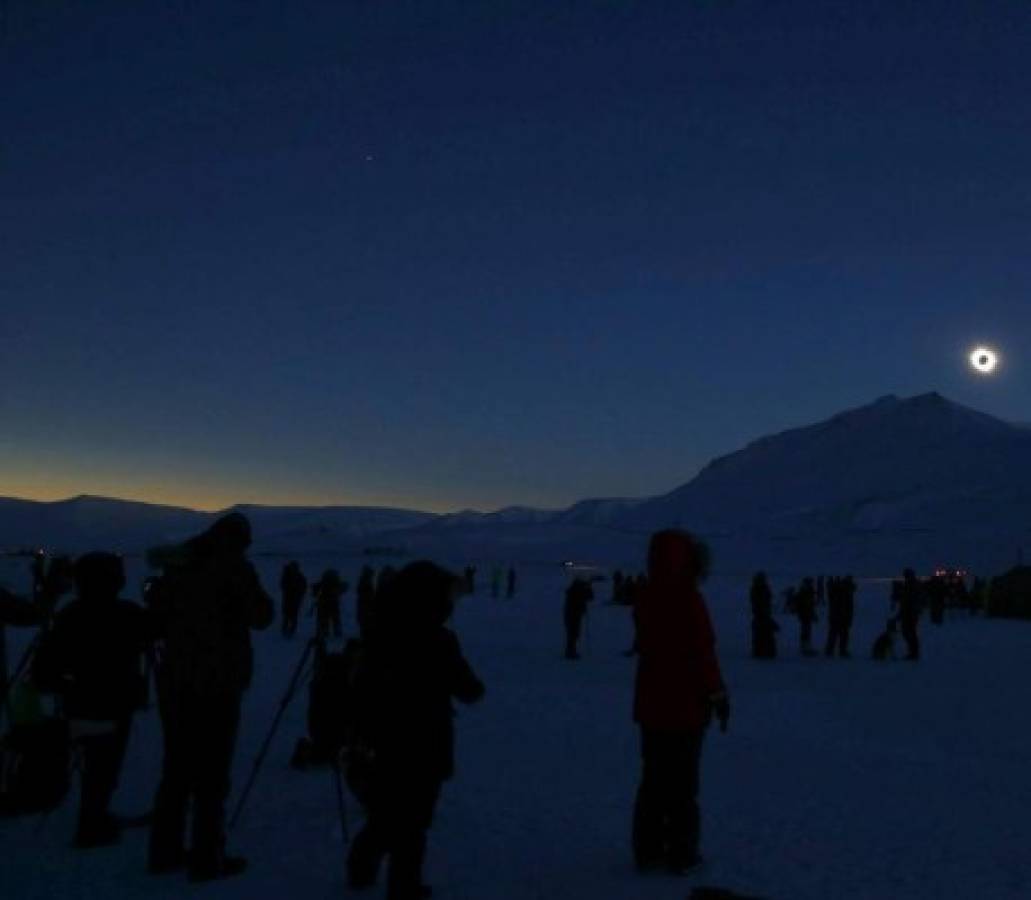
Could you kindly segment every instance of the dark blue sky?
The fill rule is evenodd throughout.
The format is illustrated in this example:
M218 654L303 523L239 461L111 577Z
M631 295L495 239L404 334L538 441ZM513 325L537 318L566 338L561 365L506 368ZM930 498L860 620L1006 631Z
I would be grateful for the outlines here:
M801 424L886 394L935 390L1003 417L1031 421L1031 6L1026 2L717 0L663 2L404 2L7 0L0 35L0 494L51 498L85 491L214 507L233 501L394 504L439 509L524 503L556 506L587 496L653 494L681 484L709 459L766 432ZM972 378L963 351L978 340L999 345L1006 364L995 380Z

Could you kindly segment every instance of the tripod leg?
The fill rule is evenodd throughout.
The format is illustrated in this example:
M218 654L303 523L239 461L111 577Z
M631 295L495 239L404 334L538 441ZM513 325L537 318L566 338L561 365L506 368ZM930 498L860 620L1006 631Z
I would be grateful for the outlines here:
M334 759L332 766L340 821L342 833L342 837L345 847L349 844L350 838L347 817L342 776L339 759Z
M309 656L315 645L316 641L309 641L293 674L285 694L281 701L269 730L256 758L228 825L229 830L234 828L239 819L246 802L257 778L280 722L296 691Z

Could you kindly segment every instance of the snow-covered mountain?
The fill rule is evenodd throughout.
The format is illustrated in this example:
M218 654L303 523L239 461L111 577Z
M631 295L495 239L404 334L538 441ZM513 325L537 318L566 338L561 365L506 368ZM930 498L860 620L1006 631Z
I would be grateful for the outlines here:
M84 496L48 503L0 497L0 551L44 547L60 552L76 553L91 549L106 549L135 553L157 544L181 540L206 528L222 512L214 513L107 498ZM337 549L387 531L410 528L436 518L435 514L399 509L364 507L273 507L244 505L234 507L249 516L257 551L289 553Z
M718 571L735 572L758 566L782 572L849 569L868 574L889 574L908 564L926 568L940 563L994 571L1010 565L1024 546L1031 550L1031 428L1007 423L930 393L906 399L889 396L809 426L765 437L713 462L687 484L652 499L591 499L557 511L514 506L487 513L468 510L446 516L407 510L354 507L237 507L252 519L257 551L285 553L354 551L373 543L447 559L521 560L587 558L637 565L650 531L679 524L709 539ZM90 497L52 503L0 499L0 548L49 546L74 551L100 546L129 551L185 536L203 528L216 514Z
M757 440L740 451L713 461L696 478L666 495L642 503L617 521L622 528L641 530L680 524L705 534L734 557L742 557L749 547L770 546L790 560L823 552L832 559L867 566L913 560L914 564L1000 565L1013 559L1023 542L1031 546L1031 431L949 401L935 392L906 399L886 396L867 406L841 413L823 422Z

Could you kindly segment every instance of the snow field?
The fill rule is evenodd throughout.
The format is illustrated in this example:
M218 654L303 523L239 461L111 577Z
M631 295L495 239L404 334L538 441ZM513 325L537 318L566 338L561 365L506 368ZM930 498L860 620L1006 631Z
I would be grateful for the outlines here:
M872 663L868 652L887 615L887 584L861 583L850 660L801 659L797 651L797 624L780 615L779 659L769 663L750 660L747 581L715 578L705 586L733 705L729 734L709 733L702 761L703 871L689 880L635 874L629 852L630 813L639 770L637 735L630 718L634 661L621 655L632 639L629 611L607 604L610 585L600 584L578 663L562 660L561 604L567 576L556 566L521 570L520 594L512 601L488 597L488 565L480 565L478 595L462 599L454 621L467 656L488 687L484 703L457 711L457 777L445 786L431 838L425 875L443 900L684 899L693 883L720 885L769 898L1018 898L1031 889L1025 827L1031 792L1030 680L1023 674L1031 653L1031 626L953 615L941 629L921 622L924 658L920 663ZM150 878L145 873L146 831L130 831L120 847L80 854L69 849L77 797L45 820L0 821L0 895L23 898L154 898L178 896L339 898L346 895L341 835L330 773L290 771L286 760L304 728L305 695L289 707L255 792L230 845L252 861L246 876L197 889L179 877ZM301 652L304 640L285 641L274 627L256 637L256 678L245 705L233 783L241 787ZM138 715L116 809L131 814L148 808L160 769L160 727L155 710ZM353 589L361 560L336 561L353 587L345 598L345 629L353 633ZM275 596L282 559L257 559L264 582ZM22 560L0 568L0 581L23 588ZM310 580L332 561L301 559ZM12 663L28 635L10 630ZM348 801L352 833L361 819L356 804ZM826 634L823 620L815 627L818 646ZM133 566L131 589L144 574Z

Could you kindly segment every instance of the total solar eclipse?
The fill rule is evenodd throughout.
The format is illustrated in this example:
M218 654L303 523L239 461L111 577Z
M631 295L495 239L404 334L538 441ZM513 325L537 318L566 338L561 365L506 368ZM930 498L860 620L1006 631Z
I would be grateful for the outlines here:
M971 366L976 372L982 375L991 375L997 370L999 363L999 358L997 352L987 347L979 347L972 351L969 358Z

